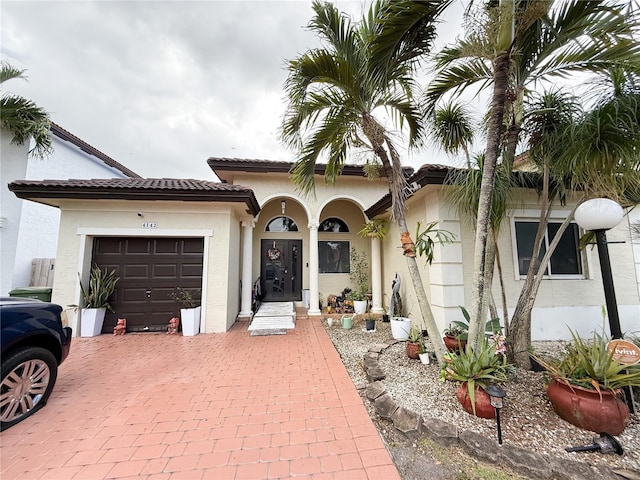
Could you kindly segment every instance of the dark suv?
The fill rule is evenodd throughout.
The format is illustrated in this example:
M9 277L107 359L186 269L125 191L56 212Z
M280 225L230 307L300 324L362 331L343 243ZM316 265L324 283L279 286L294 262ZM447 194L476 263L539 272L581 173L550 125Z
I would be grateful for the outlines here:
M4 430L26 418L44 406L55 385L58 367L69 354L72 335L72 329L63 325L61 318L62 308L58 305L25 298L0 298L1 381L0 386L0 430Z

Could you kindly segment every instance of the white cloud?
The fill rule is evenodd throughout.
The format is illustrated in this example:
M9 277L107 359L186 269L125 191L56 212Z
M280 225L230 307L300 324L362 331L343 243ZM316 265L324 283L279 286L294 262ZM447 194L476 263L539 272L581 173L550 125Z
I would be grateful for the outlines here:
M312 16L311 1L164 1L4 2L0 3L2 59L27 70L28 82L15 80L5 85L7 89L31 99L51 113L53 121L143 176L215 178L205 162L209 156L292 160L292 156L279 143L277 130L284 110L282 86L286 78L285 61L318 44L315 35L304 28ZM337 7L358 17L362 5L361 1L337 1Z

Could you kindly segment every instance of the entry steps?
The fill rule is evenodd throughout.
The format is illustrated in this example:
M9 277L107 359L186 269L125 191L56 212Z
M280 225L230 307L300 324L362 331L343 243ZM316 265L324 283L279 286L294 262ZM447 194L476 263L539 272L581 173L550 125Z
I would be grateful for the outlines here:
M254 316L248 328L249 331L272 330L280 330L295 329L295 324L296 314L294 302L262 302Z

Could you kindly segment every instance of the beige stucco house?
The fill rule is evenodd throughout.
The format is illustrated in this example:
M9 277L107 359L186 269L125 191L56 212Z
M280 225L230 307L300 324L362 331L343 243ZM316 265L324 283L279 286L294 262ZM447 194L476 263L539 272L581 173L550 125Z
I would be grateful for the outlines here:
M321 316L319 301L350 286L349 273L351 247L366 254L369 265L372 313L383 313L388 306L392 280L397 273L403 279L401 293L408 315L419 322L419 313L399 244L399 234L393 225L384 240L360 236L357 232L372 218L388 218L390 203L385 179L368 179L360 166L346 166L334 186L324 182L322 165L317 167L315 196L302 196L289 180L290 163L255 160L212 158L207 162L221 182L175 179L143 179L14 181L9 188L20 198L58 207L62 213L52 300L62 305L80 304L78 274L87 279L91 263L116 269L120 280L113 304L117 312L107 317L103 332L111 330L118 316L127 318L129 330L162 331L178 307L167 295L177 286L202 289L201 333L225 332L238 319L251 317L253 288L258 278L263 301L292 301L301 307L308 301L308 315ZM427 164L416 171L406 170L412 193L407 202L407 220L413 231L418 222L439 221L439 227L455 234L455 242L437 247L435 261L429 266L420 261L422 276L435 316L441 328L460 316L459 305L470 305L474 239L472 222L460 216L443 198L443 182L449 168ZM596 250L577 250L578 226L571 227L549 265L549 275L542 283L533 314L533 339L569 338L569 327L586 334L603 326L602 307L605 303ZM538 217L536 193L523 189L500 233L499 245L509 306L514 307L529 259L526 252ZM609 234L610 246L612 264L623 332L639 330L640 299L627 218ZM569 213L559 206L554 212L550 230Z

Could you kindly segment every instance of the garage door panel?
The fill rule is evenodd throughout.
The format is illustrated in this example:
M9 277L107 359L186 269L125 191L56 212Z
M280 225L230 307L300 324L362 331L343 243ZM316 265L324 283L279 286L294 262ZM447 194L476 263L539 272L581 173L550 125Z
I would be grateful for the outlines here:
M115 293L110 302L116 313L108 311L103 328L103 333L111 332L116 323L117 318L126 318L128 331L165 331L170 318L179 315L180 305L168 296L178 286L187 289L200 289L202 284L202 273L204 242L202 238L114 238L100 237L94 239L94 257L92 261L103 267L115 269L120 279Z
M174 262L169 264L157 264L153 266L153 276L156 278L176 278L178 273L178 266Z
M147 240L148 241L137 241L140 239L127 239L123 241L126 243L125 251L127 255L139 254L143 254L148 255L151 253L151 242Z
M132 280L146 279L150 277L150 269L148 264L128 264L124 266L124 271L123 278L127 279Z
M194 278L197 277L201 277L202 271L202 263L197 264L183 264L179 267L181 267L181 275L183 278L188 277Z

